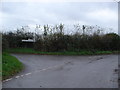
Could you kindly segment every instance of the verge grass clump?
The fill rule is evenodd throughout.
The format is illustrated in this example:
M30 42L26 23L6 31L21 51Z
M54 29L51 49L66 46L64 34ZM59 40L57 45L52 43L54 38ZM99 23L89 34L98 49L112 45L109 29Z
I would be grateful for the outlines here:
M13 56L12 56L8 53L3 52L2 57L2 78L3 80L9 78L23 69L23 67L22 63L17 60L17 58L16 58Z

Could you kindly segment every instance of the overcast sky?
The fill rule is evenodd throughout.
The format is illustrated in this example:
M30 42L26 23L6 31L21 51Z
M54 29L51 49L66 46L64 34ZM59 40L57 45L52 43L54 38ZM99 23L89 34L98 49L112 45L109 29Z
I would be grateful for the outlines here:
M114 32L117 32L118 24L118 4L115 2L59 2L44 3L40 2L3 2L2 4L2 8L0 11L0 20L2 20L2 22L0 24L1 27L10 30L23 26L27 25L31 27L35 26L37 24L41 25L48 24L56 24L63 23L67 25L72 25L76 23L78 23L82 25L96 25L107 28L113 28Z

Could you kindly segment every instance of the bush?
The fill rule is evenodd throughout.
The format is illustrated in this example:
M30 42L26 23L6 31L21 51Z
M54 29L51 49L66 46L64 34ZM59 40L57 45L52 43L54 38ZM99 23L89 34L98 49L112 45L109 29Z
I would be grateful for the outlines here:
M9 47L9 43L7 39L3 36L2 37L2 50L7 50Z
M120 49L120 36L117 34L116 33L100 34L100 29L98 33L96 30L96 32L90 35L85 33L87 33L87 31L85 28L85 32L82 34L81 34L77 32L73 34L64 34L63 29L64 31L64 25L62 24L59 25L54 26L56 27L51 28L47 25L44 25L44 30L43 34L39 35L40 34L36 34L36 41L33 48L36 50L41 51L53 52L68 51L74 51L78 52L84 50L90 51L94 52L98 50L116 50ZM3 34L3 50L9 48L16 48L23 47L22 44L22 39L24 39L33 38L34 34L29 32L25 32L21 30L17 30L15 33L11 32ZM53 32L54 31L56 32Z

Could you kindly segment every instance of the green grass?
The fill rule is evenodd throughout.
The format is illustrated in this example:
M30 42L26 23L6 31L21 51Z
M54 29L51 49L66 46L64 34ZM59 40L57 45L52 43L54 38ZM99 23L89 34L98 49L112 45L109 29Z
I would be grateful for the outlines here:
M4 80L8 78L9 78L23 69L23 67L22 63L17 60L17 57L16 59L13 55L12 57L9 53L5 53L5 51L2 55L2 79Z
M96 54L112 54L114 52L110 51L97 51Z
M48 55L93 55L106 54L114 54L115 52L115 54L119 52L117 51L99 51L91 52L93 51L82 50L79 52L63 51L65 52L49 52L35 51L34 49L28 48L10 48L12 49L8 49L7 52L12 53L16 53L29 54L35 54Z

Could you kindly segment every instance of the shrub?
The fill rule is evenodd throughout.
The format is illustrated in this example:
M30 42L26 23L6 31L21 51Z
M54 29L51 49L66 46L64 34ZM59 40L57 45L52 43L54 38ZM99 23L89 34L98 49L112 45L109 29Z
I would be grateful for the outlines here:
M74 51L78 52L84 50L90 51L94 52L98 50L116 50L120 49L120 36L117 34L116 33L100 34L100 29L94 33L92 34L87 34L87 30L85 26L84 29L85 32L81 34L78 32L77 32L73 34L64 34L64 25L62 24L58 25L57 25L52 28L51 29L48 25L44 25L44 29L43 34L36 34L35 37L36 41L33 48L36 50L41 51L53 52L64 51ZM13 32L4 33L3 36L3 49L12 48L24 47L22 45L22 39L34 38L34 34L29 32L24 32L24 29L21 30L17 30L17 31L13 33ZM90 28L90 30L91 32L93 28ZM80 30L80 27L76 28Z

